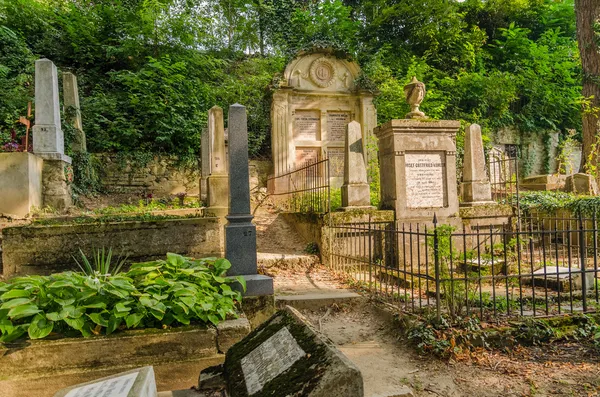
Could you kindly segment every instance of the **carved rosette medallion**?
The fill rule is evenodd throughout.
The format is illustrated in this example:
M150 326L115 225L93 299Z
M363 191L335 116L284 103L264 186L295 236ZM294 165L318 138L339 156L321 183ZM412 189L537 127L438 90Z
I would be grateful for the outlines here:
M325 57L321 57L312 62L309 73L310 77L314 84L322 88L328 87L335 81L336 73L335 67L333 63Z

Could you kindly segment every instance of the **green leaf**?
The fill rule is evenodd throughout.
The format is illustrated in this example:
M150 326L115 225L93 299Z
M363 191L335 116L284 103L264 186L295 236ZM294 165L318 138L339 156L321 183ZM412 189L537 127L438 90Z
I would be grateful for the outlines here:
M68 318L75 319L79 318L85 313L85 309L82 307L76 307L71 305L69 306L65 306L62 311L61 309L60 315L64 318Z
M87 315L94 323L103 327L108 327L109 325L109 320L105 319L102 315L102 313L91 313Z
M218 325L220 321L218 317L215 315L211 313L212 314L208 314L208 317L209 321L215 325Z
M187 325L191 324L190 323L190 319L182 313L174 313L172 314L175 319L182 324Z
M64 321L72 328L81 331L85 324L85 319L82 317L81 317L73 319L74 318L66 318L62 321Z
M133 328L138 326L143 318L145 316L139 313L132 313L125 318L126 324L128 328Z
M4 303L0 307L0 309L11 309L18 306L25 305L29 304L32 300L33 299L25 298L16 298L18 299L13 299L8 301Z
M74 287L74 285L71 281L67 280L60 280L56 281L47 285L47 288L54 289L59 288Z
M119 326L121 324L122 320L122 318L118 318L112 315L111 316L109 319L107 328L106 333L109 334L113 333Z
M61 313L55 312L46 313L46 317L48 320L55 321L55 322L58 321L62 320L67 317L67 313L63 311L59 312Z
M58 303L62 306L67 306L71 305L75 302L75 298L63 299L58 298L54 298L54 301Z
M5 293L0 296L0 300L5 301L15 298L29 297L31 294L31 290L21 289L13 289Z
M33 304L18 306L11 309L8 314L8 317L14 320L31 316L40 312L41 311L38 306Z
M33 319L28 329L28 334L31 339L40 339L45 337L49 335L52 331L54 324L52 321L48 321L43 314L37 314Z
M0 338L0 342L7 343L9 343L19 338L27 332L26 330L26 326L22 325L21 326L15 327L11 333L3 334Z
M107 305L103 302L95 302L97 303L93 303L81 306L84 308L93 309L105 309Z
M122 303L120 302L115 305L115 311L118 313L123 313L131 311L131 308L126 306Z
M178 254L172 253L167 253L167 263L175 267L178 267L184 264L186 260L186 258Z
M220 276L224 275L227 270L231 267L231 263L226 259L224 258L220 258L214 262L214 274L218 276Z
M235 280L239 282L241 285L244 293L245 293L247 289L246 282L245 278L242 276L235 276Z
M15 328L10 320L6 319L2 319L1 321L0 319L0 333L3 334L10 334L14 329Z

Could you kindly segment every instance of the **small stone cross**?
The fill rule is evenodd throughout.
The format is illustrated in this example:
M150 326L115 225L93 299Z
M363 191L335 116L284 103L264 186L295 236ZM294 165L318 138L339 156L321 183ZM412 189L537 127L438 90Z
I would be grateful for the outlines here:
M26 127L25 143L24 152L28 152L28 142L29 130L31 126L31 120L30 122L31 112L31 102L28 102L27 115L25 116L20 116L18 121L20 122L18 123L25 125Z

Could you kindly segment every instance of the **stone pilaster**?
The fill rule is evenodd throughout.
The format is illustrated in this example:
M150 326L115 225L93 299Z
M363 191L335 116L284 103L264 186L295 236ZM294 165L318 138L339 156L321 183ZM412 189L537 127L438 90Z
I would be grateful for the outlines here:
M225 218L229 221L225 228L225 256L231 262L232 266L228 273L232 276L241 275L246 279L247 287L246 294L250 296L269 295L273 294L273 279L257 274L256 228L252 221L250 203L247 119L246 108L238 103L229 107L229 118L228 125L230 142L229 146L230 156L229 189L229 215Z

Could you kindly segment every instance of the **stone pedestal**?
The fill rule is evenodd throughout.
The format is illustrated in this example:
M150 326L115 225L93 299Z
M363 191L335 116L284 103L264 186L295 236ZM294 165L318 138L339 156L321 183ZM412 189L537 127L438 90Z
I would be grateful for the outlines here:
M571 175L567 176L565 182L565 191L577 194L592 195L598 195L599 193L598 186L596 181L592 175L581 173Z
M225 257L231 262L232 266L227 273L232 276L241 275L246 279L247 287L246 294L252 296L270 295L274 293L272 278L257 274L256 231L255 225L251 222L253 218L250 209L250 201L247 120L246 107L236 104L229 107L229 120L228 124L230 137L230 147L229 200L229 215L225 218L229 221L225 228Z
M87 152L86 137L83 131L79 97L78 90L77 77L68 71L63 74L63 96L64 112L69 122L75 129L75 134L73 142L71 144L71 149L75 152Z
M358 122L354 121L347 125L345 149L344 183L342 187L342 210L349 210L363 208L372 208L370 205L370 188L367 179L367 174L364 155L363 142L361 127Z
M34 207L42 207L42 174L43 160L39 157L27 152L19 153L0 153L0 214L13 217L26 217Z
M482 138L480 125L472 124L466 127L464 147L465 151L463 165L463 181L461 185L462 199L461 206L465 206L488 205L493 203L491 196L491 186L486 172Z
M43 195L43 207L50 207L55 210L63 211L72 206L72 199L70 181L67 180L67 174L71 165L71 161L57 160L44 160L43 165L42 177Z
M440 221L449 218L457 217L459 208L456 179L456 155L455 136L460 126L460 121L435 121L403 119L393 120L376 128L374 133L378 139L381 179L381 209L395 209L396 219L404 221L431 222L435 213Z

